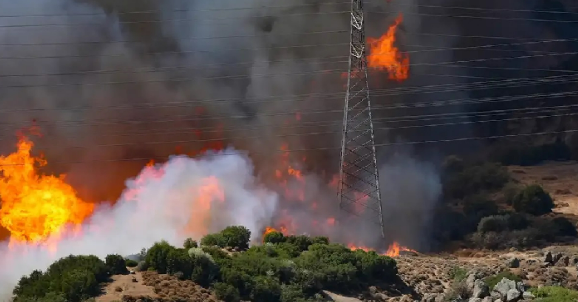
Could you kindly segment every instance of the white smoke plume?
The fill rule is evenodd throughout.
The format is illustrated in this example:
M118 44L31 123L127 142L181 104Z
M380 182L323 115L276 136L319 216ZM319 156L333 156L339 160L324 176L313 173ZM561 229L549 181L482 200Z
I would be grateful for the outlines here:
M106 206L99 208L91 218L82 227L81 233L59 241L55 252L45 248L17 244L9 249L4 242L0 248L0 264L3 268L0 272L0 298L9 297L15 285L22 276L36 270L44 270L57 259L70 255L94 255L103 258L108 254L130 255L161 240L166 240L173 245L180 246L185 238L192 238L198 240L205 234L218 231L229 225L243 225L251 231L254 237L259 237L261 232L270 220L278 204L278 194L260 186L254 176L252 163L244 154L233 150L227 150L220 153L214 153L195 159L182 156L175 156L165 163L143 169L140 175L126 182L126 188L121 197L113 207Z

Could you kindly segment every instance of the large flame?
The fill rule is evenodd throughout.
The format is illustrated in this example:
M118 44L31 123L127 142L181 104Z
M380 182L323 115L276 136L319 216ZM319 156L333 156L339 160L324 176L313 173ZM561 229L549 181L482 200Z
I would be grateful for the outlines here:
M386 70L389 75L389 79L398 81L402 81L407 79L409 75L409 56L400 52L400 50L394 45L396 40L396 32L404 17L400 14L389 28L386 33L379 38L368 38L367 41L370 47L370 52L367 57L368 63L368 67L378 70Z
M7 156L0 156L0 196L1 200L0 217L0 224L11 232L11 240L38 243L52 235L60 233L67 224L79 225L93 212L94 204L85 202L78 197L75 189L64 181L64 175L56 176L50 176L38 175L37 166L42 166L46 164L45 160L39 157L33 157L30 152L34 144L26 137L21 134L17 147L17 151Z

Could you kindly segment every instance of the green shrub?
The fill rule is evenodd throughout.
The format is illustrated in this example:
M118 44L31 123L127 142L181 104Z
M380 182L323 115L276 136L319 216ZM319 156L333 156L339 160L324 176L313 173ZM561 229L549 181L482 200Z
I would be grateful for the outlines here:
M251 235L251 232L246 227L240 226L229 226L224 229L221 234L224 239L226 247L227 246L244 250L248 248Z
M537 299L534 301L545 302L574 302L578 300L578 291L569 289L563 287L557 286L545 286L543 287L530 289Z
M546 214L551 212L554 207L553 201L551 197L541 186L537 185L530 185L525 188L514 197L512 205L516 211L530 214L535 215L541 215Z
M105 282L108 278L108 268L106 264L96 256L68 256L55 262L48 268L46 272L36 271L32 272L29 276L22 277L14 289L15 302L33 301L40 300L50 301L49 298L54 298L56 302L64 299L69 302L79 302L98 295L100 291L100 283Z
M134 260L130 259L126 259L125 263L126 267L134 268L138 266L138 262Z
M498 233L503 232L508 230L508 220L509 216L505 215L496 215L482 218L478 225L478 232L483 233L494 232Z
M500 273L492 276L490 276L485 278L484 281L491 291L495 286L498 283L504 278L517 282L521 282L522 280L519 276L509 271L504 271Z
M283 242L285 242L285 238L283 234L280 232L279 232L274 231L269 233L264 236L263 241L265 243L271 243L275 244Z
M146 271L147 271L149 267L146 261L140 261L135 268L135 271L139 272Z
M286 236L286 241L289 245L293 245L295 248L301 252L307 250L313 243L312 239L310 237L302 235L296 236L290 235L292 236Z
M231 285L226 283L218 282L216 283L215 283L213 287L217 298L225 302L239 302L240 300L240 295L238 289Z
M557 217L552 220L552 223L555 230L556 235L560 236L564 236L577 237L578 233L574 224L566 218L564 217Z
M183 249L184 247L187 251L188 250L191 248L196 248L198 247L198 243L194 240L192 238L188 238L184 241L183 245Z
M210 285L219 275L219 267L216 263L212 256L205 252L200 248L191 248L188 253L192 261L192 265L191 280L200 285L205 287Z
M121 256L117 254L110 254L112 255L107 255L105 259L105 262L111 274L124 274L128 273L128 269L126 267L126 263L125 259Z
M465 280L467 277L468 270L467 272L467 270L463 268L458 266L455 266L450 269L449 274L450 278L458 282Z
M227 243L225 238L219 233L215 233L217 234L209 234L201 238L201 246L211 247L215 246L223 248L225 247Z
M276 302L280 301L281 295L281 286L278 280L276 280L271 277L267 276L267 277L262 276L255 279L255 285L251 295L251 301L270 302Z
M167 257L171 251L176 248L172 246L165 241L155 243L151 248L149 248L146 255L145 260L149 267L149 269L151 268L162 274L167 273Z
M189 254L188 250L182 249L173 249L168 253L166 262L167 264L166 273L173 275L179 274L182 279L190 279L192 275L193 269L193 261Z

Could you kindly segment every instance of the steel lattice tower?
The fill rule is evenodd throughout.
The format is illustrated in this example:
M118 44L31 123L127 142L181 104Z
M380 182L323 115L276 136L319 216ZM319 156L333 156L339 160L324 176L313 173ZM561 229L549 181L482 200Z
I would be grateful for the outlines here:
M358 213L360 208L364 209L366 215L370 215L381 228L382 236L384 236L383 216L378 171L374 141L374 134L367 70L363 0L352 0L351 13L351 23L349 65L346 97L345 99L340 166L339 204L342 210L352 213Z

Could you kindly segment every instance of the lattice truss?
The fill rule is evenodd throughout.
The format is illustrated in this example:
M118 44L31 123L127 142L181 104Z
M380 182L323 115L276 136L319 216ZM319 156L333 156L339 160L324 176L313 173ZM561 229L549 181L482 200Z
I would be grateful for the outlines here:
M351 27L349 65L347 89L344 109L343 132L341 151L340 182L339 196L341 209L350 213L359 214L363 213L364 217L373 220L380 225L383 233L383 217L374 139L374 134L367 71L363 0L352 0L351 17Z

